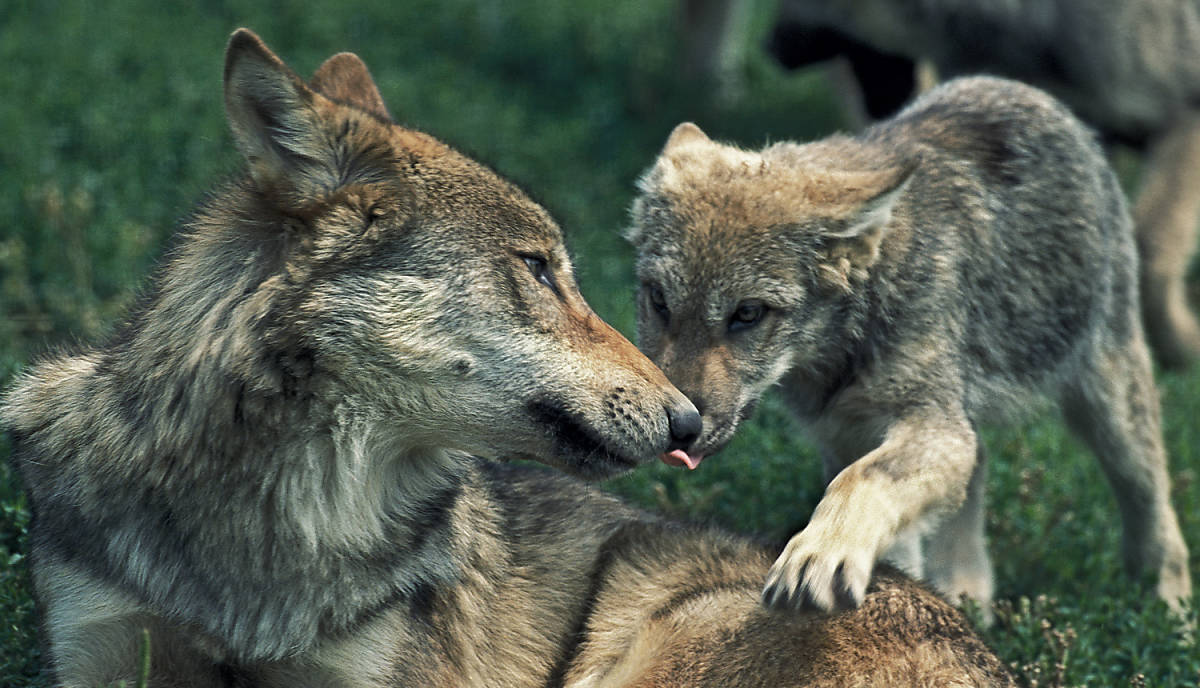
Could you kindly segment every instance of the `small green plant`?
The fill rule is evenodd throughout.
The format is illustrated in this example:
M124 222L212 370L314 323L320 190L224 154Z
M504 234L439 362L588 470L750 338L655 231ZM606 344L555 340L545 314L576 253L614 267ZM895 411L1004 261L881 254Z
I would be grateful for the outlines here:
M1015 603L1011 600L1000 600L994 607L995 626L991 633L1006 635L1013 643L1020 644L1027 653L1025 661L1011 661L1010 665L1014 672L1030 688L1064 688L1071 648L1079 636L1069 622L1063 629L1057 628L1050 619L1056 601L1041 595L1032 601L1027 597L1021 597Z

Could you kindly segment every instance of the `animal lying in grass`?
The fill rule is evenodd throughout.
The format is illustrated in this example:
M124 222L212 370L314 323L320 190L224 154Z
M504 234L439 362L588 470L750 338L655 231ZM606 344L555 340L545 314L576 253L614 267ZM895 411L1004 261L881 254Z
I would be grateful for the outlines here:
M151 686L679 686L1012 685L1004 669L952 606L895 572L882 572L860 610L838 616L769 613L758 605L757 590L778 550L640 513L570 477L502 461L526 457L588 479L615 475L663 452L686 451L701 429L698 411L636 348L592 312L578 292L558 226L518 189L430 136L394 125L364 64L350 53L333 56L305 84L247 29L234 33L226 52L225 103L234 138L248 169L199 206L146 296L116 336L97 346L48 357L28 370L5 395L0 414L33 509L30 562L47 641L43 657L60 685L92 687L135 677L142 627L150 631Z
M642 178L628 235L638 252L640 346L704 415L704 432L691 448L667 457L691 467L726 444L767 388L777 384L823 448L827 489L806 529L794 536L768 576L762 598L771 607L847 608L862 604L873 565L882 557L929 581L953 599L965 595L987 606L993 595L992 569L983 541L985 460L976 429L1044 394L1060 402L1068 423L1097 455L1117 497L1124 525L1123 554L1129 569L1157 576L1157 594L1175 608L1191 594L1187 552L1170 500L1157 394L1139 317L1137 262L1131 223L1121 190L1088 131L1058 103L1036 89L994 78L967 78L939 87L896 116L854 137L837 136L810 144L779 143L756 152L714 142L692 123L676 127L657 161Z

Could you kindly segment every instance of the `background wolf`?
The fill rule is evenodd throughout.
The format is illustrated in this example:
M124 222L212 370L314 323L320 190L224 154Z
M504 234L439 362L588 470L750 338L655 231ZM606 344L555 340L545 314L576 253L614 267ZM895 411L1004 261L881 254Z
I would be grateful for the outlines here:
M489 462L499 456L529 457L590 478L618 473L659 452L684 449L700 430L696 409L632 345L594 315L578 293L558 229L542 209L497 176L425 134L394 126L363 63L349 53L332 57L305 85L252 34L242 29L229 42L225 73L227 114L249 172L222 187L198 209L146 297L116 337L100 346L47 358L16 382L0 408L34 511L29 543L49 662L64 686L94 686L133 676L139 628L151 630L152 685L371 686L433 685L795 685L1009 683L1006 672L948 605L910 581L888 573L860 612L835 618L770 615L758 607L755 590L776 552L743 541L662 523L563 477Z
M929 60L943 76L993 72L1030 83L1054 93L1109 139L1148 150L1141 189L1133 213L1142 257L1141 284L1143 315L1151 345L1164 365L1179 366L1200 356L1200 326L1189 308L1185 279L1200 225L1200 14L1200 3L1190 0L846 0L784 0L770 49L785 64L793 66L841 54L848 58L870 116L887 117L910 98L914 85L913 60Z
M640 345L704 414L704 432L685 459L691 466L726 443L766 389L777 383L824 447L828 487L808 526L793 538L770 574L763 598L771 605L811 604L824 609L859 603L874 561L893 546L890 557L954 597L964 594L986 604L992 596L992 569L982 542L985 461L975 428L1043 392L1060 401L1070 425L1097 454L1117 497L1124 523L1124 556L1129 569L1156 574L1159 595L1174 606L1191 594L1187 552L1170 502L1156 391L1138 317L1135 247L1122 192L1087 130L1048 95L1015 82L979 78L954 81L856 138L837 136L806 145L780 143L754 153L710 141L694 124L679 125L641 183L629 236L638 251ZM917 537L930 534L922 560Z

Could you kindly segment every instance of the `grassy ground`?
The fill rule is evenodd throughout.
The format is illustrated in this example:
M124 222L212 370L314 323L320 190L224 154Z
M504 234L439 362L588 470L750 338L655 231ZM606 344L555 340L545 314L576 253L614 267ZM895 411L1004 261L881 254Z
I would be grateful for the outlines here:
M745 29L740 99L720 102L693 96L676 79L675 5L669 0L632 3L474 0L353 1L311 9L298 2L207 1L171 7L147 0L114 0L110 2L7 0L0 22L0 132L0 362L0 386L35 353L60 343L102 335L129 301L178 219L213 181L238 164L222 118L220 82L223 43L233 27L249 25L300 72L308 74L330 53L352 49L367 59L397 120L425 129L488 162L544 200L569 231L586 294L600 314L632 336L631 253L619 237L635 179L679 119L695 119L712 135L757 146L768 140L815 138L841 125L835 100L819 74L784 75L758 55L756 39L769 17L769 0L751 1ZM1094 462L1064 432L1055 415L1046 413L1021 426L994 431L986 437L991 456L989 533L1002 603L986 639L1033 685L1198 685L1200 652L1180 641L1159 603L1150 602L1119 570L1116 507ZM804 524L820 493L817 460L777 401L771 397L730 448L693 475L656 466L609 485L637 502L744 531L783 538ZM0 685L39 685L34 615L22 553L28 511L5 463L0 467ZM1160 376L1179 513L1193 551L1200 554L1200 372ZM0 460L9 451L0 438Z

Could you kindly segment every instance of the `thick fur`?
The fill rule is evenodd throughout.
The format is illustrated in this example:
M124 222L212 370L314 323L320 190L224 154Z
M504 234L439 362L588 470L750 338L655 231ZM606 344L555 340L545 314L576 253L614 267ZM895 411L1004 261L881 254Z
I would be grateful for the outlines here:
M786 65L795 66L839 55L848 58L868 113L877 118L892 114L908 98L917 81L913 76L913 60L929 61L941 75L953 76L984 72L1019 79L1052 92L1108 138L1147 147L1142 185L1134 210L1142 261L1141 287L1145 326L1155 352L1164 365L1181 366L1200 355L1200 326L1189 307L1185 279L1200 227L1200 5L1192 0L786 0L782 3L770 50Z
M622 472L657 454L685 449L699 432L699 413L635 347L592 314L576 288L559 227L518 189L429 136L394 125L364 65L351 54L334 56L305 84L246 29L234 33L226 53L225 100L234 139L249 169L199 207L144 300L115 338L98 346L47 358L27 371L5 395L0 413L33 509L30 562L43 620L46 663L59 685L89 687L135 678L141 627L150 629L151 686L305 686L916 685L1011 685L1003 667L943 600L899 576L884 574L861 611L833 618L771 614L758 608L756 590L776 552L715 533L683 529L636 512L570 478L494 461L524 456L592 479Z
M767 388L778 383L825 450L828 488L808 526L793 538L770 574L763 596L771 606L811 605L824 609L860 604L874 561L885 555L914 574L924 575L946 594L990 602L993 576L983 541L984 459L975 428L1044 394L1060 401L1073 428L1097 454L1116 493L1124 521L1124 554L1129 568L1158 575L1158 594L1174 606L1191 594L1186 550L1170 500L1156 389L1138 315L1135 245L1124 197L1089 132L1049 95L1015 82L979 77L951 82L858 137L837 136L810 144L778 143L756 153L713 142L691 123L678 126L655 165L642 178L629 236L638 251L640 345L704 414L704 433L690 451L695 459L721 449ZM919 536L929 535L922 557Z

